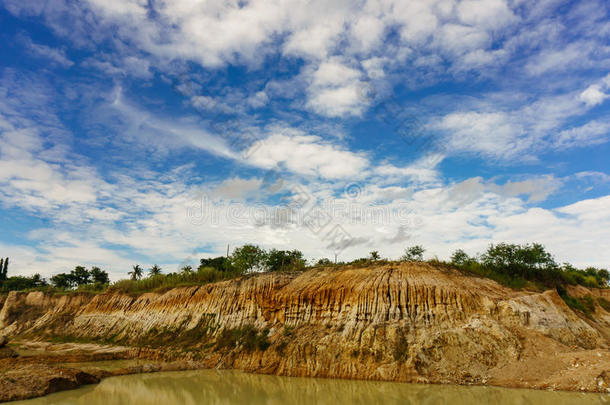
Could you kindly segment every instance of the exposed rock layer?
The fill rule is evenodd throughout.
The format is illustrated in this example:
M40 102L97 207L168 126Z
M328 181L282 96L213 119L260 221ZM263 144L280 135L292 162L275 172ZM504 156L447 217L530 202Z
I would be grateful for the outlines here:
M48 336L119 343L137 346L145 345L165 348L166 355L200 359L210 367L239 368L252 371L285 375L458 383L477 383L606 391L605 376L610 368L610 356L607 349L608 323L584 320L567 307L554 290L541 293L515 292L489 280L464 276L456 272L434 268L428 265L403 263L370 268L312 270L298 275L266 274L196 287L174 289L162 294L149 293L136 297L120 294L50 296L42 293L10 293L0 313L0 334L43 337ZM260 331L269 328L269 349L247 350L239 346L232 349L219 349L216 343L223 330L251 325ZM538 370L535 378L518 371L519 363L530 368L550 358L554 360L552 367ZM588 359L586 376L574 369L574 356ZM503 377L513 371L522 381L506 382ZM598 307L598 316L607 317L607 313Z

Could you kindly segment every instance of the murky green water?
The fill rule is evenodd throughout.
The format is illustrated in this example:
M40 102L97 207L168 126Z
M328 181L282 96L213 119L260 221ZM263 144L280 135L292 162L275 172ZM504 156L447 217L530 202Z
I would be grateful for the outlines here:
M465 405L484 404L526 404L545 405L610 404L610 395L555 392L487 387L467 387L344 380L296 378L250 374L233 371L200 370L195 371L143 374L109 378L97 385L50 395L46 397L12 403L22 405L41 405L45 404L64 405L150 405L154 404L173 405L288 405L326 405L359 404L363 405L420 404L426 405L439 404Z

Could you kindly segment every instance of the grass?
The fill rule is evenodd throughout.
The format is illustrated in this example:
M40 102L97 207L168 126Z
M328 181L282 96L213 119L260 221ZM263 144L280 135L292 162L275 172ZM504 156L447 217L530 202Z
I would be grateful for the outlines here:
M120 280L110 286L107 291L112 292L119 292L132 295L138 295L148 292L157 292L161 293L177 287L184 287L197 286L238 277L240 274L228 272L222 272L212 268L206 267L198 270L197 272L184 274L178 274L160 275L149 277L139 280Z
M571 309L576 310L581 312L585 315L590 318L595 311L595 303L594 298L588 295L583 297L575 297L565 293L560 295L563 300Z

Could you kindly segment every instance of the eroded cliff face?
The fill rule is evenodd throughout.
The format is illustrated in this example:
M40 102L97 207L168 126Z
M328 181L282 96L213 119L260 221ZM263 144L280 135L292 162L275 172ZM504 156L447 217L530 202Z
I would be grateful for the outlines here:
M169 355L200 359L211 367L241 368L245 370L285 375L463 383L482 383L501 379L501 374L517 363L528 361L551 350L555 353L591 353L591 381L583 382L588 390L597 385L605 389L604 371L610 367L604 324L583 320L568 308L554 290L541 293L514 292L490 280L471 277L421 264L402 263L370 268L312 270L298 275L265 274L196 287L174 289L162 294L146 294L136 297L119 294L49 296L41 293L10 293L0 312L0 334L40 337L50 336L162 348ZM268 330L269 347L245 350L242 346L219 347L218 341L224 330L239 328L249 324L259 331ZM547 370L551 375L562 370Z

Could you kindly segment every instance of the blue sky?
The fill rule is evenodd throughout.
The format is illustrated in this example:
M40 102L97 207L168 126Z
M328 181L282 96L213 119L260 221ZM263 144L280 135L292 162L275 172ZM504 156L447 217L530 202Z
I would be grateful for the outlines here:
M103 266L116 280L136 262L146 266L157 263L169 271L205 256L224 254L227 244L257 243L267 248L299 248L311 259L335 256L346 261L378 249L383 257L398 258L406 246L423 243L429 257L447 258L454 249L463 248L473 254L498 241L544 243L560 260L582 265L608 266L610 262L610 114L610 7L603 1L442 0L402 1L142 1L117 0L53 1L3 0L0 7L0 256L11 256L11 271L48 276L79 264Z

